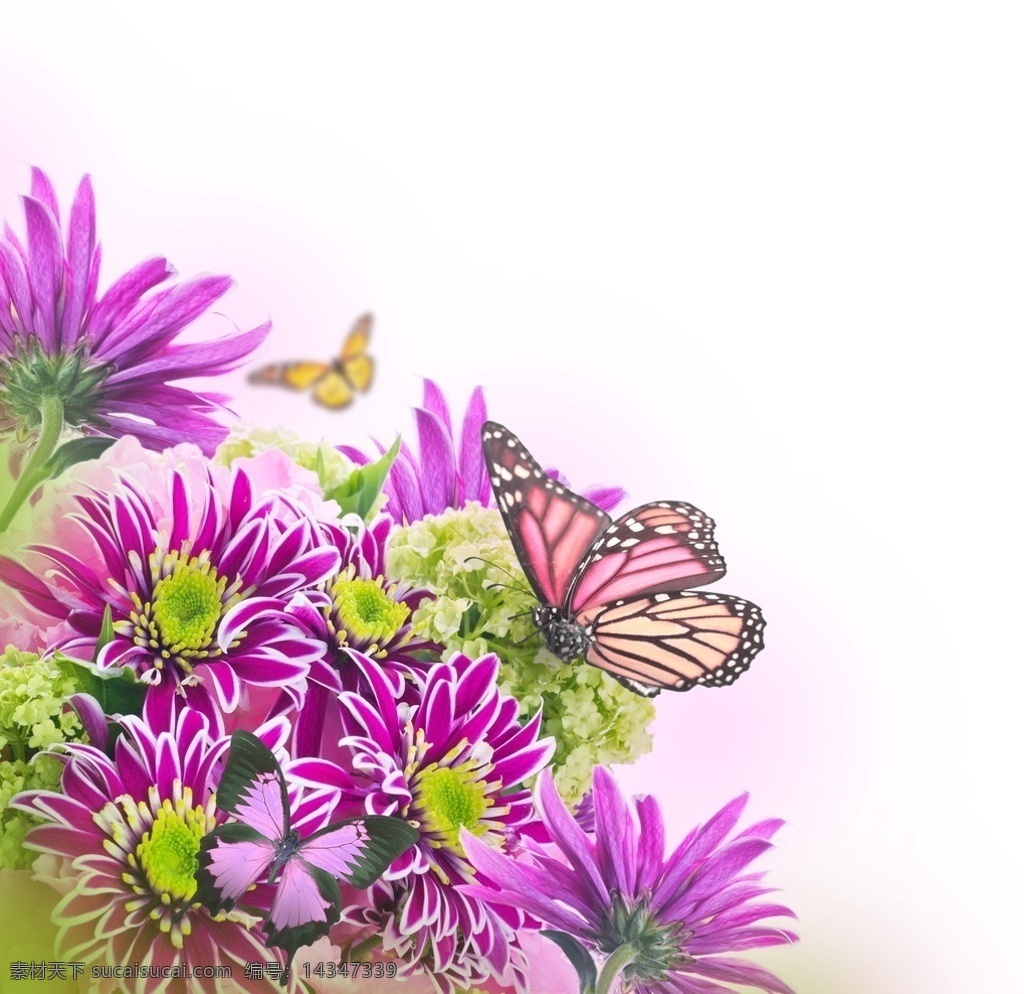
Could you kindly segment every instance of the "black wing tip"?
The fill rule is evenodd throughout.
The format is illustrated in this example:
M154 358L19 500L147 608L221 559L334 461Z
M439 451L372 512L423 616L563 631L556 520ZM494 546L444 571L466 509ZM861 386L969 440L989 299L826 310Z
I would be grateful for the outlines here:
M229 753L237 749L238 755L248 758L262 772L272 772L279 769L279 764L271 749L260 739L252 733L243 729L237 729L232 733ZM254 762L258 759L259 763Z
M652 699L660 695L662 689L667 689L661 687L649 685L639 681L615 677L625 686L636 694L646 699ZM673 689L688 689L686 688L674 687Z
M507 427L500 423L492 420L488 420L481 426L481 437L483 442L487 442L494 438L511 437L517 437Z
M348 875L348 883L360 889L366 889L380 877L390 864L415 844L420 837L420 833L404 820L391 816L368 815L358 819L368 831L370 845L368 850L369 858L357 864Z

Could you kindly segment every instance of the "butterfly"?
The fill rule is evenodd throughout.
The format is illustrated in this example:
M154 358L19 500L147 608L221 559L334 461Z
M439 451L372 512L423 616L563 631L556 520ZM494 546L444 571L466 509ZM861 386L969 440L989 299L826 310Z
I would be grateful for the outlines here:
M689 589L716 581L727 570L714 539L714 521L695 506L680 501L659 501L640 506L616 520L545 473L518 438L504 426L489 421L481 428L484 456L495 496L522 568L540 604L531 614L550 651L567 663L580 657L604 670L638 694L650 697L665 689L685 691L697 686L727 686L746 670L763 645L764 619L754 603L737 597Z
M395 858L411 846L419 836L415 829L398 818L370 816L334 823L304 838L291 825L292 816L283 771L269 748L248 731L234 731L225 767L216 792L216 806L239 819L216 827L202 838L198 859L196 899L215 914L230 908L263 878L276 889L263 925L268 944L285 949L287 957L282 983L287 983L291 961L298 948L322 938L340 918L340 879L362 890L374 882Z
M314 401L333 410L343 408L351 404L357 392L367 392L372 382L375 362L366 352L372 328L372 315L364 314L356 322L346 339L337 358L328 362L304 361L270 364L252 372L248 377L249 383L278 385L295 390L303 390L312 387Z

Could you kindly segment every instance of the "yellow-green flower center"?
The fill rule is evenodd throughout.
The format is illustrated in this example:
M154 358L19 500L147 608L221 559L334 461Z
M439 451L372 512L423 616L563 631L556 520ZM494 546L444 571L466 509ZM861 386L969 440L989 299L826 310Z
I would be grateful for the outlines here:
M226 585L225 579L218 577L217 572L209 562L194 557L187 560L175 562L172 573L158 581L154 589L151 617L158 627L164 647L173 654L195 652L209 646L222 612L222 598Z
M438 768L434 764L421 770L416 779L415 798L422 829L439 839L439 843L462 854L459 838L460 829L465 828L475 835L482 836L488 827L480 821L490 805L487 795L487 783L479 778L479 767L469 764L456 767Z
M370 655L385 656L387 648L394 640L409 616L410 610L407 605L391 598L383 588L383 577L372 580L353 577L351 569L337 580L331 589L332 601L331 619L337 646L356 648Z
M174 662L190 679L195 665L221 655L222 651L215 641L217 626L227 610L253 591L252 586L243 590L240 577L229 583L209 561L209 551L190 558L185 552L157 549L148 557L153 586L151 600L145 601L134 591L128 592L134 607L128 618L114 622L114 628L121 634L133 638L136 645L144 647L152 653L154 672L162 670L168 660Z
M135 858L151 889L165 903L172 901L189 902L197 888L195 874L198 864L198 853L206 825L205 811L199 807L190 811L176 811L168 800L157 813L151 829L143 835L135 850Z

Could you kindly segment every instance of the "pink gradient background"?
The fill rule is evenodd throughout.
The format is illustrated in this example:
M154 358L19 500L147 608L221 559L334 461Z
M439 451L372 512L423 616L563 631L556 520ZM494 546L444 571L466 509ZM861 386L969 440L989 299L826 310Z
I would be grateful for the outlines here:
M510 423L543 462L558 463L576 484L623 483L633 500L686 498L714 515L731 572L717 587L759 601L768 617L768 649L734 689L659 698L654 754L620 773L629 789L661 796L674 838L744 788L752 791L751 817L786 816L770 875L800 916L801 945L761 956L804 994L944 994L1021 989L1009 955L1018 942L1024 866L1017 837L1022 685L1017 504L1019 357L1022 214L1020 14L993 4L971 12L897 1L828 12L810 3L622 11L404 7L375 13L345 3L326 19L263 4L178 4L164 14L137 8L7 5L0 40L0 215L16 223L32 163L46 168L66 200L84 170L95 176L106 283L145 254L165 253L183 274L227 270L239 281L222 308L240 327L275 321L260 360L329 356L356 315L372 308L379 375L373 391L341 415L318 410L306 398L229 382L242 417L340 443L409 429L422 375L437 378L460 407L475 383L485 384L492 416Z

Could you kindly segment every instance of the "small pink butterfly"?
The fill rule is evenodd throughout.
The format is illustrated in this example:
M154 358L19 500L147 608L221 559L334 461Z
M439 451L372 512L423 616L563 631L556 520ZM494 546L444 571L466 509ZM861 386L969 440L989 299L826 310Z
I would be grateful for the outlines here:
M304 838L291 826L291 812L283 772L270 749L251 733L237 729L233 734L225 768L216 793L216 805L239 820L218 826L203 837L200 847L196 899L215 913L231 908L247 891L262 880L278 886L263 924L268 944L285 949L287 956L282 982L286 984L295 950L324 936L340 917L339 879L362 889L373 883L395 858L417 841L418 833L403 820L375 815L334 823Z
M726 573L715 539L713 520L694 506L677 500L645 504L613 522L604 511L562 486L544 472L519 439L503 425L488 421L481 430L484 454L494 493L521 565L540 603L531 616L552 652L568 663L582 656L587 662L604 670L639 695L654 696L661 688L685 691L697 686L727 686L746 670L763 645L764 619L754 603L724 594L689 592L689 588L713 582Z

